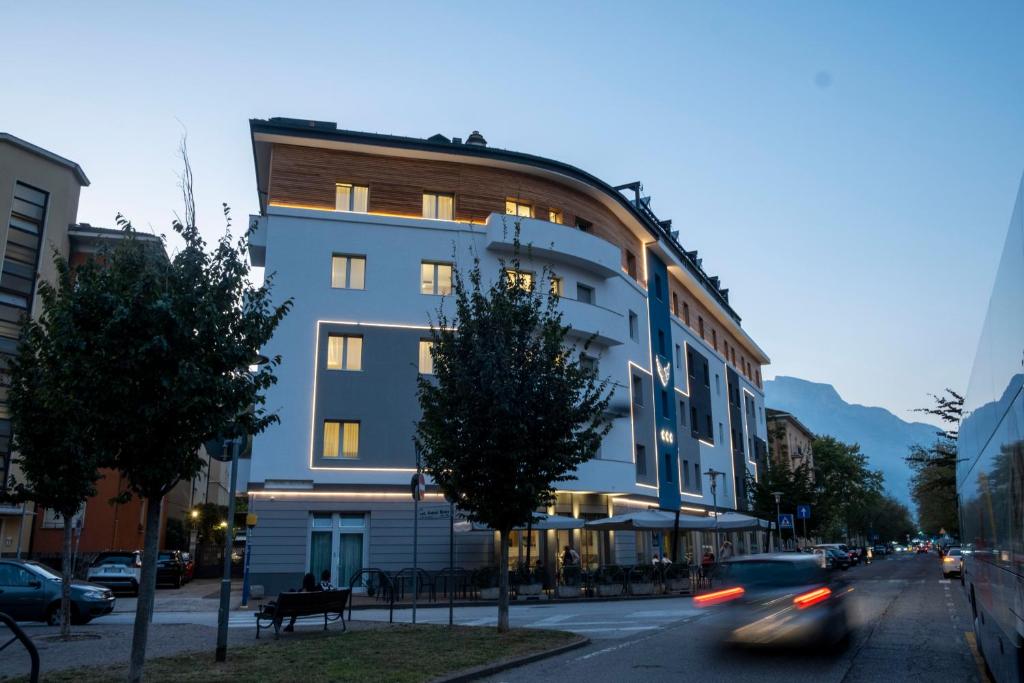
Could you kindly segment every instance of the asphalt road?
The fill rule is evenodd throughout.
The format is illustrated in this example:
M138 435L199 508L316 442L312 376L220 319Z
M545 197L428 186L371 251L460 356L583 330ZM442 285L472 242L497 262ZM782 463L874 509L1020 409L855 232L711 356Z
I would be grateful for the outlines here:
M867 566L854 567L846 573L854 588L851 618L854 631L850 644L843 652L828 655L815 648L785 652L757 652L722 648L702 622L707 613L690 608L674 620L650 619L649 628L613 639L597 638L578 627L579 618L569 617L554 625L592 636L593 643L586 648L496 675L490 681L667 681L694 680L700 683L762 681L806 681L815 683L913 680L982 681L970 645L970 607L958 580L943 580L936 555L890 555Z

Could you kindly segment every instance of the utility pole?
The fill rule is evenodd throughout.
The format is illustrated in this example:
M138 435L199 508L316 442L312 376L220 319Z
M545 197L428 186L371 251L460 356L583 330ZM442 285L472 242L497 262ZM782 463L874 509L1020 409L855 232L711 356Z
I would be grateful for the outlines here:
M225 531L223 573L221 581L220 602L218 613L218 625L217 644L215 656L216 661L221 662L226 661L226 653L230 607L231 577L231 557L233 544L235 503L239 454L242 436L236 436L231 441L231 468L227 526Z
M710 478L710 482L713 499L713 504L715 519L715 551L714 555L716 564L720 561L719 528L719 511L717 505L717 477L722 476L724 481L725 473L717 471L709 467L708 471L703 473Z

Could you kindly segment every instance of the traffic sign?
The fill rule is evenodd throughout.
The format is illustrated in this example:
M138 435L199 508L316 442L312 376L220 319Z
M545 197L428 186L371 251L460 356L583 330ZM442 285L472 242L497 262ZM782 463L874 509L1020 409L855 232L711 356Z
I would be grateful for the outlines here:
M794 526L794 519L792 514L787 513L779 515L779 528L793 530Z
M796 511L796 515L797 519L809 519L811 516L811 506L807 504L801 504L797 506Z

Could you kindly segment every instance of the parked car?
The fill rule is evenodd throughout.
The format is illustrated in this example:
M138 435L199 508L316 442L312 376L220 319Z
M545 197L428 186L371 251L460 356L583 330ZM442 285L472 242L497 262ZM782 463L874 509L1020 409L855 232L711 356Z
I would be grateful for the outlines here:
M87 580L93 583L99 584L115 591L126 591L132 595L138 596L141 573L141 551L108 551L99 554L90 566L87 572Z
M852 565L848 554L843 552L837 548L831 547L825 547L821 549L828 554L827 555L829 562L827 568L832 569L838 568L845 571Z
M950 546L942 560L942 570L944 578L948 578L954 574L961 577L963 576L963 563L964 557L960 546Z
M156 584L169 584L176 588L180 588L185 583L186 565L181 551L175 550L171 551L162 551L158 553L157 563Z
M195 561L191 554L187 552L182 552L181 554L185 567L184 579L186 583L190 581L194 578L195 566Z
M740 556L720 564L717 575L720 588L694 597L695 606L713 610L706 622L726 643L773 647L781 645L840 644L847 641L850 631L847 615L846 597L850 589L846 582L822 569L814 557L803 554L780 554Z
M887 547L882 544L877 544L873 546L873 553L875 557L882 556L888 554Z
M19 621L42 621L54 626L60 624L60 608L63 581L61 576L48 567L37 562L11 559L0 560L0 611ZM96 617L110 613L114 609L115 598L111 590L98 584L73 580L70 592L72 624L84 624Z

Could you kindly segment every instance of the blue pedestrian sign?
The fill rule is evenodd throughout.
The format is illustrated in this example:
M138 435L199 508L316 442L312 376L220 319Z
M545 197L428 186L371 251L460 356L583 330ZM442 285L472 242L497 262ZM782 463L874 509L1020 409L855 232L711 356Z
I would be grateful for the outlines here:
M809 519L811 516L811 506L806 504L797 505L796 511L796 515L797 519Z
M792 514L785 513L787 514L779 514L779 528L793 530L794 526L794 519Z

